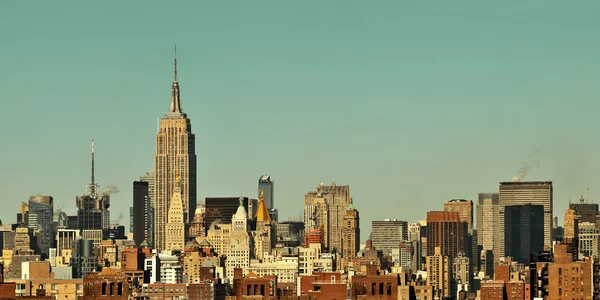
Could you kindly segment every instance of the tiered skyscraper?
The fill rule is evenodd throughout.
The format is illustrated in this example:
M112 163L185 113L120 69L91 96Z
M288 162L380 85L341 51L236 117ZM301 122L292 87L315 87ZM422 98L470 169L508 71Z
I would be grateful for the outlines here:
M91 164L91 182L87 186L85 195L75 197L78 210L77 215L77 229L82 230L97 230L108 229L110 225L110 215L108 209L110 205L110 194L99 192L99 187L95 180L94 141L92 141Z
M154 219L155 248L162 250L166 249L166 229L168 210L170 206L170 199L175 190L176 182L176 174L180 175L180 183L184 217L186 223L192 222L196 205L196 170L195 137L192 131L190 120L182 110L179 85L177 79L177 60L175 55L174 62L174 80L172 86L170 109L160 121L159 131L156 137L155 172Z

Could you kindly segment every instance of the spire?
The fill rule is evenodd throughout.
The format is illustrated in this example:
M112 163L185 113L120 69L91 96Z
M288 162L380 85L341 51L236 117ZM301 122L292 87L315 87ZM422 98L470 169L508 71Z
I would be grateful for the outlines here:
M177 79L177 66L176 47L175 45L174 52L174 67L173 72L174 80L172 85L172 89L171 102L169 112L170 114L174 114L173 113L178 115L183 113L182 108L181 110L180 92L179 85Z
M92 158L91 163L91 185L95 185L95 176L94 159L94 140L92 140L91 157Z
M264 194L262 190L260 190L260 199L258 203L258 206L256 216L256 221L271 221L269 213L264 200Z

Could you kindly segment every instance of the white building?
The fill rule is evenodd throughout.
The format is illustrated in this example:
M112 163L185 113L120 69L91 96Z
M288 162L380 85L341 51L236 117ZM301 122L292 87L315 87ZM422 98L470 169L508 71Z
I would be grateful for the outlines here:
M230 244L227 253L227 258L225 262L227 277L230 281L233 281L234 273L234 268L241 268L244 275L248 273L248 268L250 264L250 260L251 254L249 250L253 248L249 232L248 219L247 213L243 205L243 198L240 198L240 204L238 207L237 211L232 218L232 226Z
M298 257L275 257L270 255L265 257L265 259L261 261L259 260L252 260L248 269L248 272L252 272L258 276L262 277L266 275L278 275L278 282L287 283L294 283L298 273Z

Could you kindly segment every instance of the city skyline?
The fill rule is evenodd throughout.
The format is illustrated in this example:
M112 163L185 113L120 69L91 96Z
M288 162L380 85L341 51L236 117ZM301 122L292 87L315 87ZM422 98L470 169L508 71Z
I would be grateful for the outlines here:
M205 8L200 19L191 12L203 6L178 7L179 23L166 26L154 36L149 34L167 23L152 21L176 8L157 5L147 19L138 17L129 25L119 16L134 12L135 4L122 4L122 12L108 12L109 6L88 3L80 16L51 7L1 3L0 10L16 12L0 19L2 27L32 21L3 36L8 47L0 49L4 89L1 139L7 143L0 160L0 187L6 208L0 215L4 223L13 222L20 203L37 194L47 194L70 215L75 214L74 196L81 195L89 177L89 140L96 139L96 175L101 188L114 184L122 191L111 196L111 215L127 214L132 201L132 183L153 166L156 120L164 114L171 74L172 43L179 44L179 68L183 105L194 123L198 161L198 204L206 197L255 197L257 175L270 173L277 182L277 203L281 220L302 217L303 195L321 182L351 186L354 204L361 214L362 240L368 237L371 221L390 218L408 221L425 220L427 211L442 210L444 202L455 198L476 200L479 192L498 192L498 182L510 180L535 149L541 149L534 159L541 162L523 180L553 180L555 213L565 211L570 196L575 203L580 193L590 188L593 201L599 177L592 172L600 166L592 157L599 144L594 133L599 124L593 114L598 50L600 42L585 32L600 27L591 10L550 2L544 12L535 12L531 3L509 8L496 7L494 16L484 4L470 6L465 14L479 13L482 20L470 18L459 22L461 11L454 17L440 14L449 4L414 4L387 12L381 7L320 5L315 14L293 14L293 7L273 4L265 13L260 6L239 5L223 23L209 12L228 10L218 5ZM532 17L548 20L568 15L568 21L543 22L546 28L526 21ZM427 26L403 28L403 16L411 21L422 17ZM121 21L109 25L89 12L100 8L100 16ZM262 22L241 13L248 8L262 16ZM89 34L64 42L65 35L78 35L87 30ZM395 208L395 212L385 212L369 203ZM50 18L70 17L56 24L45 24ZM24 9L30 10L27 19L16 19ZM336 9L342 9L341 17L329 15ZM482 29L474 25L488 17ZM435 190L427 188L432 181L439 184ZM443 42L441 53L431 50ZM310 26L296 27L308 18ZM130 35L135 35L133 43L124 43ZM194 30L201 30L202 39L197 39ZM280 38L276 45L268 40L274 37ZM260 29L265 36L251 35ZM524 34L513 35L519 28Z

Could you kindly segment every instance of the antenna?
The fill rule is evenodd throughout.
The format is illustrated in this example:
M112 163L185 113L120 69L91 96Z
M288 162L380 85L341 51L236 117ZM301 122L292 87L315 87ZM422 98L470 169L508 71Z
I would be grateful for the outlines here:
M94 159L94 140L92 140L91 157L92 157L91 164L92 162L91 173L91 185L93 186L95 183L95 176Z

